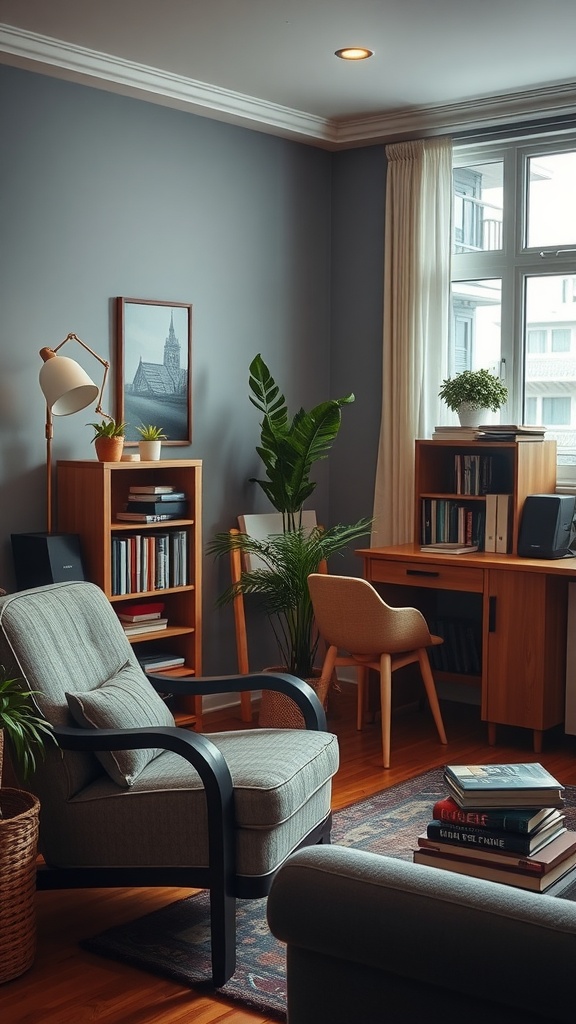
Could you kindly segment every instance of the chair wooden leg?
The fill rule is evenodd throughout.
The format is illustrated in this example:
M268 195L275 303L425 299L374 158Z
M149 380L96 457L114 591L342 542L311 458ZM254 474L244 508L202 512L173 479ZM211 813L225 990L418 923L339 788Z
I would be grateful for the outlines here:
M441 743L446 744L447 740L433 676L429 661L428 652L424 647L418 650L418 658L421 672L429 703L440 739Z
M362 665L357 665L357 722L356 727L359 732L363 730L365 710L367 697L368 671L367 667Z
M236 968L236 898L227 894L219 887L211 887L210 892L211 944L212 978L214 987L218 988L224 985L234 973Z
M380 658L380 686L381 708L382 747L383 753L383 768L390 768L390 745L391 723L391 688L392 660L390 654L382 654Z

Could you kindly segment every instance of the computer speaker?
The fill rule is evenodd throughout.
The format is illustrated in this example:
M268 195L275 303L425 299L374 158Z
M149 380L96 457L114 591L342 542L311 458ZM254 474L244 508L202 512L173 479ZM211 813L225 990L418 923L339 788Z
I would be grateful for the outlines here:
M576 503L576 495L539 494L527 496L523 507L518 540L518 556L525 557L553 559L564 557L571 554L572 528Z
M13 557L17 589L22 590L59 582L77 581L85 579L82 561L79 535L73 534L22 533L11 535Z

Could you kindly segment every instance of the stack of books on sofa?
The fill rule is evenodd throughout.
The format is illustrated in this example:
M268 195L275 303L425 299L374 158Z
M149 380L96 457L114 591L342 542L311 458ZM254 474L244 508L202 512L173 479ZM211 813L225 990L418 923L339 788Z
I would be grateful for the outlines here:
M418 837L418 849L414 851L414 862L542 893L548 891L561 879L576 874L576 832L567 829L562 811L564 787L538 763L497 765L445 766L444 775L449 795L434 804L426 832Z

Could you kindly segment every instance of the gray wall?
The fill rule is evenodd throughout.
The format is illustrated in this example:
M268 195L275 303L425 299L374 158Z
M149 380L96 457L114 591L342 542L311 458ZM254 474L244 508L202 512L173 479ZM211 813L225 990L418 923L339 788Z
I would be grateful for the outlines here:
M114 413L114 296L193 302L193 441L190 446L166 449L165 456L204 459L204 539L233 524L237 513L270 509L249 479L257 473L258 415L248 401L248 364L260 351L285 392L291 410L354 390L358 402L344 411L343 428L329 464L322 465L314 504L323 523L370 514L379 412L382 253L383 157L380 147L338 155L141 101L0 66L0 221L2 228L0 275L0 498L1 504L0 585L13 589L10 533L45 529L45 411L38 383L40 347L56 345L72 330L112 364L112 376L103 405ZM233 645L222 644L222 635L233 637L231 610L214 611L214 600L228 579L227 566L204 560L205 672L234 671ZM88 421L96 417L88 410L55 421L54 458L94 458ZM98 381L98 365L74 346L67 351ZM268 657L265 643L255 660Z

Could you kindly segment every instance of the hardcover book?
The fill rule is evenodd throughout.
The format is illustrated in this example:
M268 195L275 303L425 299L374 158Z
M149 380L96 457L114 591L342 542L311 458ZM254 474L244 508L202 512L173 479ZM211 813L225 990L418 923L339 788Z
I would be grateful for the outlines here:
M528 856L517 853L505 851L486 850L474 847L463 852L458 845L431 839L425 834L418 837L418 847L438 852L444 856L453 857L459 857L463 856L474 861L506 867L542 875L546 874L568 857L576 853L576 832L565 830L562 834L548 842L540 851Z
M161 503L186 500L186 494L183 492L176 492L172 491L167 493L155 493L151 494L139 493L130 493L128 499L131 507L132 503Z
M559 821L562 817L557 809L550 808L530 809L519 809L515 808L486 810L478 809L467 810L460 808L452 797L447 797L434 803L432 811L432 818L438 821L476 826L481 828L496 829L524 834L531 834L544 824L554 820Z
M561 807L563 803L562 795L565 788L539 763L518 764L458 765L446 766L444 776L453 796L460 807L467 808L512 807Z
M453 872L497 882L540 893L546 892L555 882L573 869L576 864L576 853L572 854L545 874L541 875L534 873L487 863L475 862L464 857L459 858L444 856L431 850L417 849L413 855L414 863L424 864L431 867L439 868Z
M139 494L144 494L159 495L172 493L176 490L174 486L164 485L132 485L128 488L130 493Z
M489 850L513 852L528 856L536 853L548 843L566 830L562 819L530 835L523 835L490 829L480 828L468 825L449 824L437 821L430 822L427 827L426 834L428 838L452 844L462 848L473 848Z
M176 514L185 515L187 510L188 504L186 500L176 500L172 501L164 500L150 502L137 500L130 500L125 511L132 513L157 514Z

